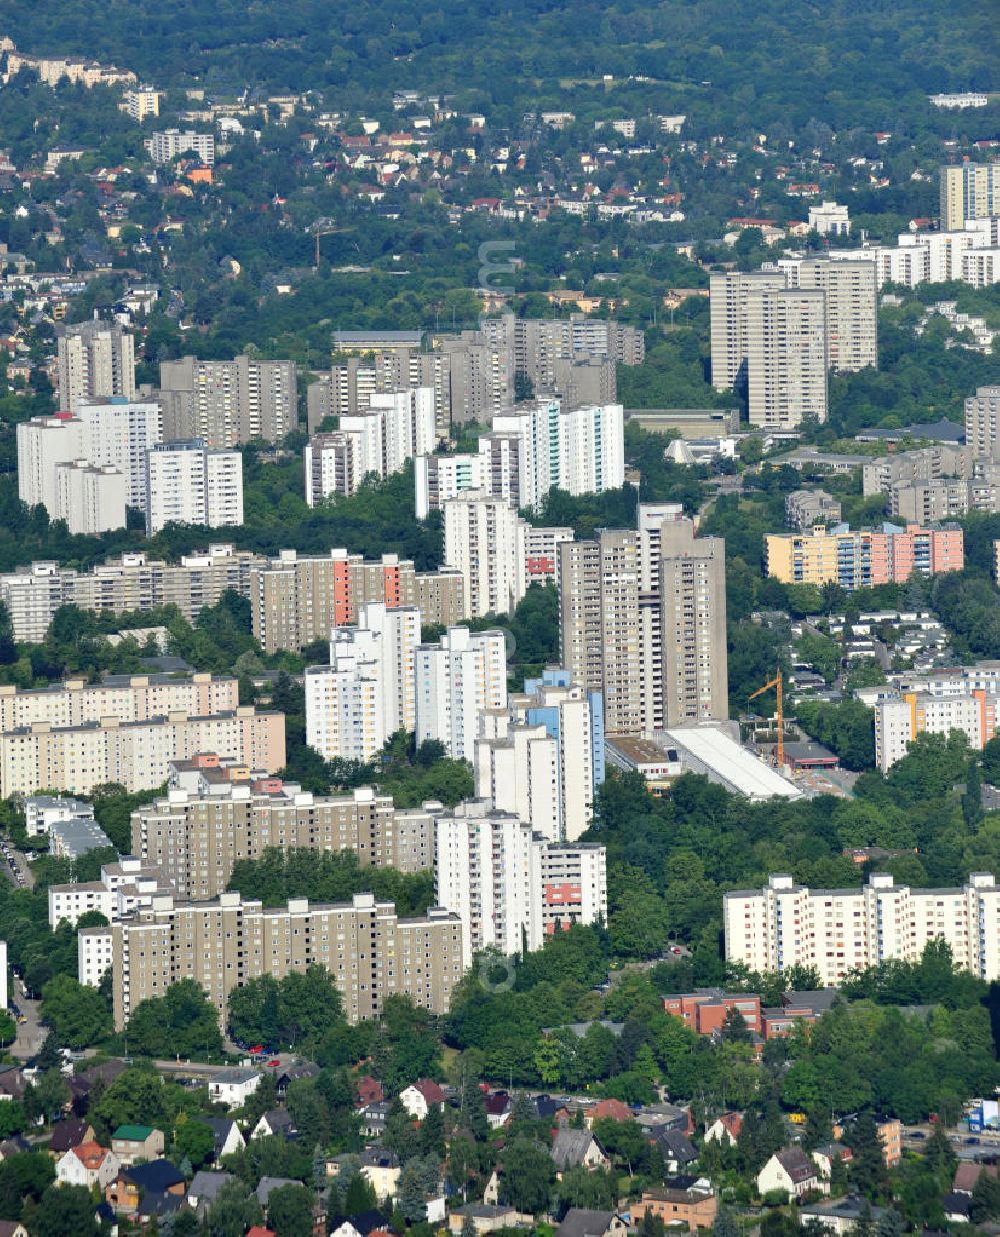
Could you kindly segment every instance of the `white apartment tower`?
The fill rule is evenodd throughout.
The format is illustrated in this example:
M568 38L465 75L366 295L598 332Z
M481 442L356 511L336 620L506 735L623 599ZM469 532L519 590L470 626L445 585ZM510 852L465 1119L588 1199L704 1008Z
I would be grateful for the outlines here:
M200 439L156 444L147 454L146 529L150 537L171 522L214 527L241 525L243 521L242 457L239 451L207 448Z
M357 626L335 628L330 641L330 665L310 667L305 671L306 728L308 745L327 759L340 758L367 761L375 757L396 730L414 731L416 724L415 694L416 690L415 652L420 640L421 623L419 610L413 607L390 609L381 603L370 603L360 607Z
M70 534L97 535L126 526L127 481L125 475L112 465L95 465L84 458L59 464L56 469L56 509L52 517L65 520Z
M507 703L506 647L504 633L494 629L474 633L464 626L449 627L438 643L418 645L415 655L416 679L416 741L437 740L443 744L448 756L472 761L480 714L488 710L502 710Z
M416 518L427 519L431 511L440 509L449 500L469 490L485 490L486 483L483 457L479 454L462 453L451 455L416 455L414 462L415 500Z
M475 953L491 947L508 956L540 948L548 936L575 923L591 924L607 917L605 849L597 844L554 844L533 832L529 824L481 799L464 802L453 810L436 813L435 887L438 904L458 915L463 925L465 967L471 966Z
M764 889L729 892L723 899L726 958L759 972L781 972L797 965L816 968L824 985L837 985L852 971L895 959L917 963L929 941L942 940L950 946L955 965L988 982L1000 978L1000 892L991 873L972 873L963 889L920 889L895 885L891 874L873 874L864 888L814 890L796 885L789 875L772 875Z
M67 413L49 417L37 417L16 426L18 497L28 506L43 505L52 519L57 518L57 469L59 465L71 463L84 455L82 422Z
M306 501L311 507L334 494L351 495L367 475L384 478L402 470L409 459L432 452L436 444L433 387L420 387L391 393L371 394L367 410L341 416L338 431L313 436L305 448L304 458Z
M103 400L118 396L131 399L135 392L134 336L123 331L120 325L95 320L58 328L57 359L57 378L58 396L62 410L75 412L78 404L85 400Z
M82 426L83 456L96 465L111 465L124 474L127 484L127 502L130 507L144 510L146 498L147 451L163 440L163 424L162 411L158 402L128 400L122 396L99 402L82 401L77 405L76 415Z
M526 589L522 526L515 506L506 499L493 497L482 491L466 491L444 503L444 561L447 566L461 572L464 590L464 613L471 617L511 613Z

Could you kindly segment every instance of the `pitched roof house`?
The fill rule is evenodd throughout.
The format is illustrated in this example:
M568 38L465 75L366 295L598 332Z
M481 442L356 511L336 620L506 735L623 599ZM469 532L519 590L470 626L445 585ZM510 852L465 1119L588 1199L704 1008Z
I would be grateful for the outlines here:
M555 1135L550 1153L559 1173L573 1167L582 1166L591 1171L607 1167L608 1158L596 1137L588 1130L578 1130L560 1126Z
M789 1146L778 1151L769 1159L757 1176L757 1189L762 1196L772 1191L783 1191L791 1198L797 1198L811 1191L818 1190L823 1193L829 1193L829 1184L821 1180L818 1167L800 1146Z

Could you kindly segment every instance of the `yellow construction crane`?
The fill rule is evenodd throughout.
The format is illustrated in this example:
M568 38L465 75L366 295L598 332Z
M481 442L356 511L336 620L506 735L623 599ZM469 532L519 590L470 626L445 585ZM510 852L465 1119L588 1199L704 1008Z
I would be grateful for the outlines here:
M776 671L775 677L768 681L748 697L748 703L775 687L777 702L776 712L777 728L777 744L776 749L777 767L780 773L783 767L784 747L783 677L780 668Z
M326 217L315 220L307 230L314 236L315 244L315 261L314 268L318 273L320 258L320 237L354 230L353 226L347 227L336 226L336 220Z

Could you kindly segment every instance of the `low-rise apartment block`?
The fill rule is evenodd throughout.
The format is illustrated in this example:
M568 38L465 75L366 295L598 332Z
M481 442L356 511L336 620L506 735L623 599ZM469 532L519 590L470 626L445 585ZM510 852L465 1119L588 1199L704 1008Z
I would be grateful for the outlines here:
M327 641L334 628L356 623L361 606L375 601L388 607L417 606L424 624L450 625L465 617L462 575L445 567L435 572L417 573L411 560L402 560L395 554L383 554L380 560L366 560L362 554L351 554L339 547L325 556L301 556L293 550L282 550L277 558L253 566L250 575L252 633L268 654L284 649L297 650L317 640Z
M977 479L973 480L947 479L894 483L888 493L888 514L895 519L922 526L962 518L972 510L994 515L1000 511L1000 466L991 464L990 469L998 474L996 480Z
M84 574L50 561L35 562L0 577L0 599L8 608L16 641L42 642L57 610L64 605L74 605L82 609L110 613L147 610L174 604L189 622L194 622L203 607L215 605L227 589L249 597L251 568L265 565L268 560L247 551L237 550L230 544L214 544L206 550L183 556L178 564L152 559L143 551L130 551L108 560Z
M400 993L439 1015L448 1012L452 992L463 972L462 924L457 916L441 908L431 908L423 918L400 918L391 902L377 902L372 894L357 894L349 904L313 905L306 899L290 900L286 907L265 909L259 901L243 901L238 893L226 893L209 903L181 903L167 897L154 899L153 906L107 927L84 929L79 935L79 981L91 984L110 968L113 979L113 1010L116 1029L123 1029L137 1005L147 998L162 997L170 985L188 977L199 982L226 1024L228 995L235 988L267 973L277 979L319 964L331 973L341 994L345 1016L351 1024L377 1017L387 996Z
M354 851L361 866L391 867L410 873L431 867L433 862L433 821L427 810L395 809L390 796L378 795L368 786L341 797L320 797L274 778L261 783L221 784L204 793L172 788L165 797L134 811L131 818L132 852L165 876L181 900L200 901L217 897L227 886L236 862L260 859L267 849L306 849L327 852Z
M835 583L848 590L889 582L904 583L915 573L926 576L963 569L964 563L963 531L959 528L924 529L912 524L904 528L886 524L879 530L851 530L846 524L829 529L818 525L805 533L769 534L765 536L766 574L787 584L798 583L820 585Z
M819 489L811 490L795 490L785 497L785 520L786 526L801 532L809 530L817 524L840 523L842 511L840 502L827 492Z
M917 963L929 941L942 940L950 946L955 965L988 982L1000 977L1000 892L991 873L971 873L964 888L920 889L895 885L891 875L875 874L863 888L822 890L796 885L790 875L772 875L764 889L730 892L724 898L725 958L759 972L781 972L793 966L815 967L825 985L838 985L849 972L893 959Z
M175 128L155 132L143 142L154 164L162 165L181 155L192 153L203 163L212 166L215 160L215 140L212 134L204 134L191 130L181 131Z
M285 765L284 714L258 712L246 705L233 710L200 717L178 710L153 718L124 722L114 715L87 722L61 726L42 720L0 733L0 796L28 795L44 788L59 788L83 795L106 783L120 783L130 792L153 789L165 782L171 761L190 758L202 751L221 751L254 768L275 771Z
M102 913L110 923L131 914L138 906L151 907L153 897L173 893L172 889L161 871L143 860L132 856L123 856L119 862L102 866L100 880L48 886L49 924L54 930L63 919L74 928L81 916L91 912Z

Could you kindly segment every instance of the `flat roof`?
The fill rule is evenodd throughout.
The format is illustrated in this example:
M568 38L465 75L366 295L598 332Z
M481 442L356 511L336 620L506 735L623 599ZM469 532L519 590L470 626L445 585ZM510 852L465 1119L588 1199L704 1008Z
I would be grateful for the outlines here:
M797 799L803 796L800 790L716 727L707 726L673 728L663 731L664 736L674 745L691 756L704 767L708 775L735 791L755 800L773 798Z

